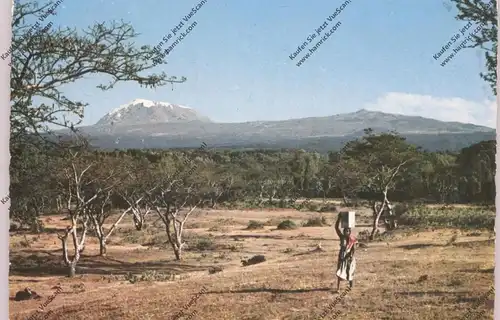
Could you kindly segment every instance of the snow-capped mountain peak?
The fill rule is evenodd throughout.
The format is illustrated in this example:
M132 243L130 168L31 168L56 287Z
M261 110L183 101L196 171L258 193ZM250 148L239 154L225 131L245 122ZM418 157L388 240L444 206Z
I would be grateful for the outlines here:
M143 99L135 99L128 103L121 105L114 109L99 120L95 125L125 125L146 124L157 123L180 122L196 121L211 122L208 118L201 115L192 108L167 102L154 101Z

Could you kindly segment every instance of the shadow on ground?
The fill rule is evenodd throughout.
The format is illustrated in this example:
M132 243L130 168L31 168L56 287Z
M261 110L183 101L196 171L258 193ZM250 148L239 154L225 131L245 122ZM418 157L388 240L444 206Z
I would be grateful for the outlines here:
M179 274L196 271L203 271L208 270L211 266L204 266L184 264L178 262L174 260L159 260L152 262L147 262L133 263L107 257L82 255L81 259L77 266L77 273L81 273L99 275L123 275L129 273L142 273L146 271L155 271L169 273ZM10 258L12 265L10 269L10 275L23 276L44 276L67 275L68 269L62 262L61 250L56 250L50 251L46 250L38 253L38 255L22 255L22 253L13 255Z
M262 293L283 294L293 294L313 292L331 291L333 288L322 288L300 289L283 289L263 288L250 288L246 289L237 290L219 291L209 291L204 294L217 294L240 293Z
M396 248L399 248L407 250L421 249L425 248L436 247L462 247L470 248L482 246L487 246L494 245L494 239L490 239L488 240L479 240L473 241L457 242L446 244L427 243L423 243L404 245L397 246Z

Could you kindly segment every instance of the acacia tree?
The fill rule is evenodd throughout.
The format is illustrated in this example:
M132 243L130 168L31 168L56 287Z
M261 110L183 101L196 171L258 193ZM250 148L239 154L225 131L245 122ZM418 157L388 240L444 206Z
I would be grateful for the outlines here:
M152 174L153 168L145 158L140 160L130 160L132 161L123 160L123 164L121 166L124 176L124 180L120 187L116 190L118 194L128 205L127 213L131 211L135 229L139 231L143 228L146 218L152 210L151 204L147 200L147 194L155 190L154 182L154 178Z
M12 199L10 209L10 218L19 223L22 227L26 226L31 228L35 232L41 232L43 224L40 219L41 214L47 210L52 209L56 197L57 189L55 185L57 181L55 173L58 169L55 159L43 151L31 145L27 145L23 149L17 148L12 149L12 157L19 160L12 163L10 170L11 171L10 192L9 197Z
M352 206L351 199L356 198L362 187L361 175L356 161L348 157L344 157L344 151L347 150L347 145L346 148L332 156L332 163L330 167L331 172L330 173L335 186L341 195L345 206Z
M94 189L101 190L93 200L88 205L86 212L92 224L92 229L95 233L99 241L100 255L105 256L107 252L107 241L123 218L130 210L130 208L122 212L116 219L109 229L105 230L104 225L113 214L112 207L112 197L115 189L119 184L123 183L124 176L119 165L119 159L104 156L103 158L98 160L99 166L93 173L93 183Z
M486 65L485 63L486 72L480 74L481 78L489 84L495 96L496 96L497 75L496 71L497 63L497 26L497 0L451 0L459 11L455 19L469 22L473 22L481 27L480 31L472 35L472 43L467 46L469 48L480 48L485 51Z
M204 199L198 196L197 189L194 184L187 186L179 185L179 180L170 179L166 179L155 188L149 195L148 200L163 223L164 224L168 239L172 247L176 260L182 260L183 249L186 244L183 240L183 234L185 223L197 207Z
M155 55L152 47L147 45L137 48L132 41L139 35L130 24L123 22L98 23L80 32L73 29L52 27L40 33L44 26L37 25L38 20L54 2L39 6L37 1L29 1L25 3L16 5L12 25L13 32L12 47L11 95L12 109L12 128L14 136L24 132L48 132L50 125L69 127L75 125L61 115L75 115L81 120L83 116L83 108L89 104L82 101L75 101L63 93L61 87L91 75L107 75L110 79L109 83L97 85L97 89L106 90L112 89L119 81L134 81L140 85L153 88L176 82L184 82L186 78L169 77L164 73L144 75L143 73L155 67L149 56ZM46 103L35 103L34 98L49 101ZM165 64L166 60L162 58L160 63Z
M198 176L200 185L202 186L202 190L199 191L204 194L204 197L208 199L210 208L215 209L219 200L232 186L234 182L234 178L230 171L224 166L218 166L220 167L210 165L203 168Z
M417 148L407 143L404 138L394 133L388 133L376 134L370 129L365 129L365 135L361 138L347 143L342 150L342 156L341 160L349 163L351 167L356 169L359 175L361 190L367 193L372 197L371 204L373 215L373 224L370 238L373 239L375 234L379 232L378 226L381 215L387 208L390 220L394 220L391 204L389 200L389 192L393 191L398 180L408 164L418 156Z
M436 153L432 155L433 172L431 174L431 190L439 200L439 202L446 204L452 200L454 195L456 195L458 184L456 170L457 166L456 161L456 156L444 153Z
M496 165L495 161L496 141L492 140L489 141L483 141L462 149L458 155L457 159L456 174L459 178L458 188L461 200L468 203L475 202L480 202L486 204L491 204L495 202L495 196L496 192L495 185L495 179Z
M54 141L46 137L56 129L68 128L74 130L74 126L81 122L86 102L76 100L63 92L64 87L88 76L106 76L110 82L101 83L96 87L102 90L111 90L118 82L131 81L141 86L154 88L171 83L183 83L187 78L168 77L164 72L153 73L153 56L157 63L166 64L165 57L156 57L153 47L147 45L138 47L133 41L139 35L129 23L113 21L106 23L97 23L84 30L78 31L71 28L62 28L50 23L42 25L38 19L46 14L54 2L50 1L40 6L36 0L30 0L15 5L12 22L12 45L8 52L11 59L11 138L10 145L12 150L24 150L28 144L38 148L41 142L32 136L43 137L45 141ZM22 156L22 152L12 152L11 171L20 170L26 157ZM12 202L27 202L22 193L12 191ZM28 222L38 220L29 217Z
M65 153L66 166L63 167L61 171L62 178L60 183L61 189L61 193L65 196L66 202L66 212L69 218L70 224L63 233L58 235L62 245L63 261L69 269L68 276L73 277L76 273L76 266L85 247L86 236L89 229L89 221L91 216L89 212L92 202L96 200L101 194L110 191L112 186L103 187L102 184L95 182L100 179L98 170L96 170L97 162L94 155L87 153L87 145L82 145L77 148L69 148ZM73 243L73 254L71 259L68 252L68 240L70 235ZM108 177L101 178L105 183L112 177L114 173L110 172Z

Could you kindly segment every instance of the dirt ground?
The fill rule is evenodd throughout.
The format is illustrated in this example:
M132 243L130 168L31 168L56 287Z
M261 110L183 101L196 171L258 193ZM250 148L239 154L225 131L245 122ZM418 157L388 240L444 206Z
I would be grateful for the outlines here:
M417 320L460 319L472 308L472 312L486 312L479 319L493 319L490 298L487 293L493 283L494 255L494 238L487 231L429 230L400 230L380 241L372 242L357 248L357 265L354 287L350 292L343 293L348 286L342 282L341 293L335 293L336 280L334 274L339 243L332 227L300 227L294 230L275 230L281 220L291 219L298 223L320 214L288 210L202 210L192 217L186 228L189 246L182 262L175 262L171 248L165 243L165 233L155 216L150 216L148 228L141 232L133 230L131 220L127 217L110 241L107 257L99 257L96 238L90 237L77 271L79 275L72 279L65 277L66 270L61 263L61 249L55 231L68 225L60 216L50 216L45 221L49 232L41 236L11 232L11 258L10 293L12 298L17 291L29 287L43 297L39 300L10 301L10 319L41 319L163 319L175 319L174 315L184 309L184 316L177 319L298 319L328 319L410 319ZM139 275L149 271L178 274L168 281L140 281L132 284L124 278L128 272ZM258 254L265 254L266 262L242 268L241 260ZM245 230L250 219L269 223L263 230ZM370 227L368 219L360 219L354 235ZM209 239L211 245L201 250L195 246L195 239ZM45 302L55 292L58 284L63 290L49 303ZM209 268L220 265L224 270L210 275ZM336 213L323 213L331 224ZM36 311L45 303L44 312ZM320 243L323 251L315 250Z

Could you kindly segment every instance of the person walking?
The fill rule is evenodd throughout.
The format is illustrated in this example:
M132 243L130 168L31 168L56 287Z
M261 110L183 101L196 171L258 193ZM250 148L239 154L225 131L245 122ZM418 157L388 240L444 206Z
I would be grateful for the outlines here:
M340 289L340 281L349 281L350 288L354 287L353 286L353 281L354 273L356 266L356 260L354 256L355 250L355 245L357 242L357 240L351 232L352 232L351 228L344 228L342 233L340 228L341 218L340 213L335 224L335 229L338 236L340 240L340 249L338 257L337 270L336 274L337 276L337 293Z

